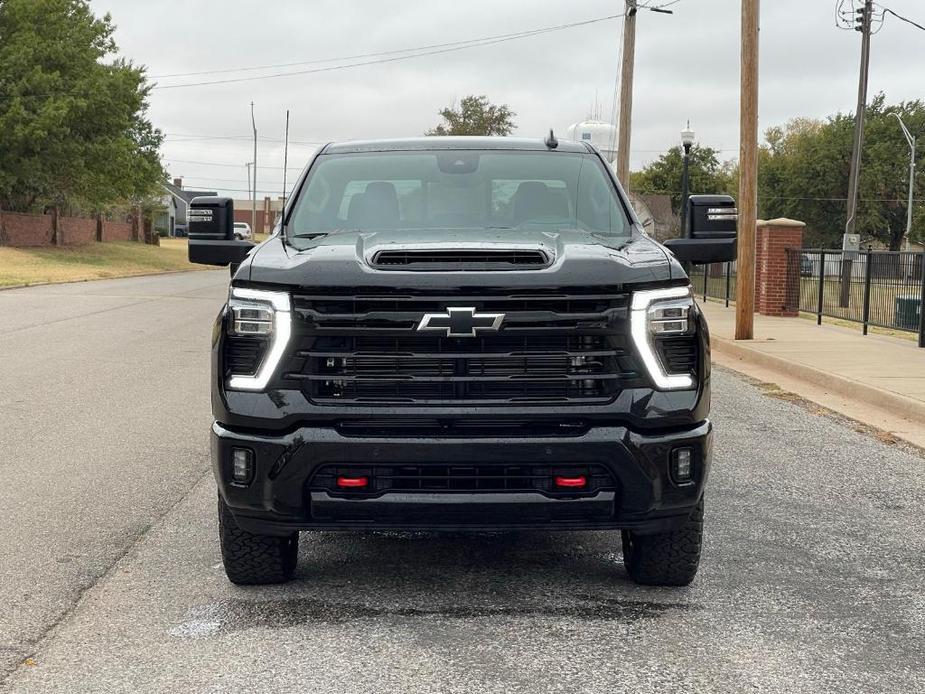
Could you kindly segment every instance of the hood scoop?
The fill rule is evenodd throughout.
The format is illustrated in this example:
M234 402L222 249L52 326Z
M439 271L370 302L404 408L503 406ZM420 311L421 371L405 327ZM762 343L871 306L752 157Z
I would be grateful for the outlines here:
M492 271L533 270L548 267L551 263L550 257L544 250L516 248L507 249L463 248L404 249L377 250L373 255L371 264L374 268L382 270L453 271Z

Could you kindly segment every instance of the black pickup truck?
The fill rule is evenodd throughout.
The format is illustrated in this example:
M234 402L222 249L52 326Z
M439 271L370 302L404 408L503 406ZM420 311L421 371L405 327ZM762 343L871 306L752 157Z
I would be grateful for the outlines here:
M198 198L191 204L189 254L193 262L232 266L230 292L213 330L211 455L219 492L218 509L222 555L229 580L242 585L285 581L295 570L300 531L362 529L495 530L499 529L620 530L627 573L638 583L682 586L694 579L700 558L705 487L711 459L709 334L681 262L705 263L733 259L736 245L736 204L727 196L692 196L684 237L662 246L645 233L606 160L590 144L546 139L429 138L332 144L322 147L299 178L275 233L259 245L234 239L232 202L224 198Z

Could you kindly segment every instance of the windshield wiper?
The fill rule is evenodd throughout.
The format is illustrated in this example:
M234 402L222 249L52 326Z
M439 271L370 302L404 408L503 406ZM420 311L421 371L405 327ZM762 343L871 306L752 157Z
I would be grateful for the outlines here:
M361 232L361 229L354 229L341 228L324 231L302 232L301 233L289 234L289 238L304 238L309 240L339 233L350 232Z

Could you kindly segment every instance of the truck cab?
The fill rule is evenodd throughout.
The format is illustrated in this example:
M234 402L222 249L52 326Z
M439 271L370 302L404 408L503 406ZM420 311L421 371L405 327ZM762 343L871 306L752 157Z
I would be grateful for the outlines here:
M685 585L695 578L700 556L705 491L711 459L709 335L682 263L721 262L735 257L736 215L731 197L692 196L684 236L663 247L645 233L607 162L591 144L544 139L430 137L330 144L319 150L298 180L276 233L258 246L234 238L232 201L216 197L194 199L190 216L190 260L234 268L227 298L213 329L211 456L217 485L220 539L226 574L236 584L285 582L295 570L300 532L319 530L407 529L462 530L534 529L619 531L628 574L644 585Z

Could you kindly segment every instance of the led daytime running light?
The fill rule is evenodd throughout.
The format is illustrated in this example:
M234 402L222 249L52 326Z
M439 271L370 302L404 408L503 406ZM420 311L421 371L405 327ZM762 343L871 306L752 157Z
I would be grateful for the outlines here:
M675 287L665 289L638 291L633 293L631 308L631 335L644 365L656 388L660 390L686 390L694 387L694 380L690 374L673 375L667 374L656 354L648 319L649 309L655 302L683 299L692 299L690 287Z
M276 370L284 354L291 335L291 305L288 293L236 287L231 287L230 298L256 302L272 305L273 325L268 352L255 375L231 375L227 382L227 388L235 390L260 391L265 389Z

